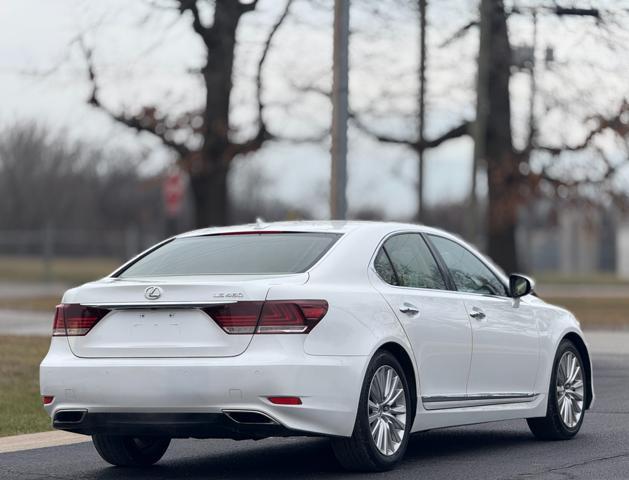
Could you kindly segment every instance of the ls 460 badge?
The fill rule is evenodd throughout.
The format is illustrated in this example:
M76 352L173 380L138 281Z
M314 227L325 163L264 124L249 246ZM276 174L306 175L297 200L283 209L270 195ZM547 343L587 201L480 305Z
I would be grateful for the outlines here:
M244 294L240 292L233 292L227 293L221 292L213 295L214 298L243 298Z

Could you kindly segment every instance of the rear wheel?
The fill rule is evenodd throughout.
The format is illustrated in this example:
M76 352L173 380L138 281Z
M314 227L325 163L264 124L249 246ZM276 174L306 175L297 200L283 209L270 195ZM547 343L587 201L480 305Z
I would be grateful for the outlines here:
M527 419L527 423L532 432L537 438L545 440L564 440L574 437L581 428L584 416L586 390L585 385L586 380L581 355L572 342L565 340L560 344L556 354L548 397L547 417Z
M332 444L335 455L344 468L351 470L366 471L381 471L393 468L403 457L407 446L411 423L411 403L409 387L403 369L395 357L387 351L377 353L371 361L364 379L353 433L351 437L334 439Z
M152 465L161 459L170 444L170 438L164 437L139 437L108 435L93 435L92 438L94 446L101 457L107 462L113 465L128 467L139 467Z

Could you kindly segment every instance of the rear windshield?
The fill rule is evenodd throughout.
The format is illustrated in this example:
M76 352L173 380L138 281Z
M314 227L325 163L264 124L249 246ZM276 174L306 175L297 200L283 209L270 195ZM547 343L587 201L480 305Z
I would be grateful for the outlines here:
M214 235L178 238L164 245L143 257L128 267L118 277L126 277L177 275L246 274L284 274L304 272L317 262L340 236L340 234L320 233L258 233L248 234Z

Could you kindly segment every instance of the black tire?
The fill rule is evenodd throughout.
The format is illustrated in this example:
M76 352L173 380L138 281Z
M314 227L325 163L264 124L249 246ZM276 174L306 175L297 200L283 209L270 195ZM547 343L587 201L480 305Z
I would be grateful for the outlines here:
M404 456L407 446L412 422L411 411L412 407L409 386L403 369L395 357L390 352L382 350L376 353L370 362L363 381L355 424L352 436L348 438L336 438L332 440L332 446L335 456L343 467L348 470L365 472L372 471L385 471L394 468ZM384 455L378 449L371 433L368 415L368 402L370 385L376 371L383 366L388 366L394 369L400 379L403 386L406 406L406 418L404 435L397 451L390 455Z
M127 467L146 467L154 464L162 458L169 446L170 442L170 438L164 437L138 437L111 435L99 435L92 435L93 443L97 451L104 461L116 466Z
M564 340L560 344L557 350L553 364L553 369L550 382L548 396L547 415L543 417L527 419L528 426L535 437L541 440L567 440L573 438L579 431L583 422L585 414L585 406L587 403L587 388L583 388L583 408L578 423L572 427L568 426L564 421L560 412L557 397L557 390L556 386L559 362L563 355L568 351L575 355L579 363L583 377L584 384L588 381L582 358L578 350L570 340Z

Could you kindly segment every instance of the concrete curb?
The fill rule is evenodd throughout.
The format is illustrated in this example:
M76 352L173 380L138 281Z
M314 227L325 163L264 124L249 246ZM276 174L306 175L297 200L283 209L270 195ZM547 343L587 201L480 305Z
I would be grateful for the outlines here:
M67 445L86 442L92 439L88 436L61 431L51 431L45 432L4 437L0 438L0 453L5 453L56 446Z

